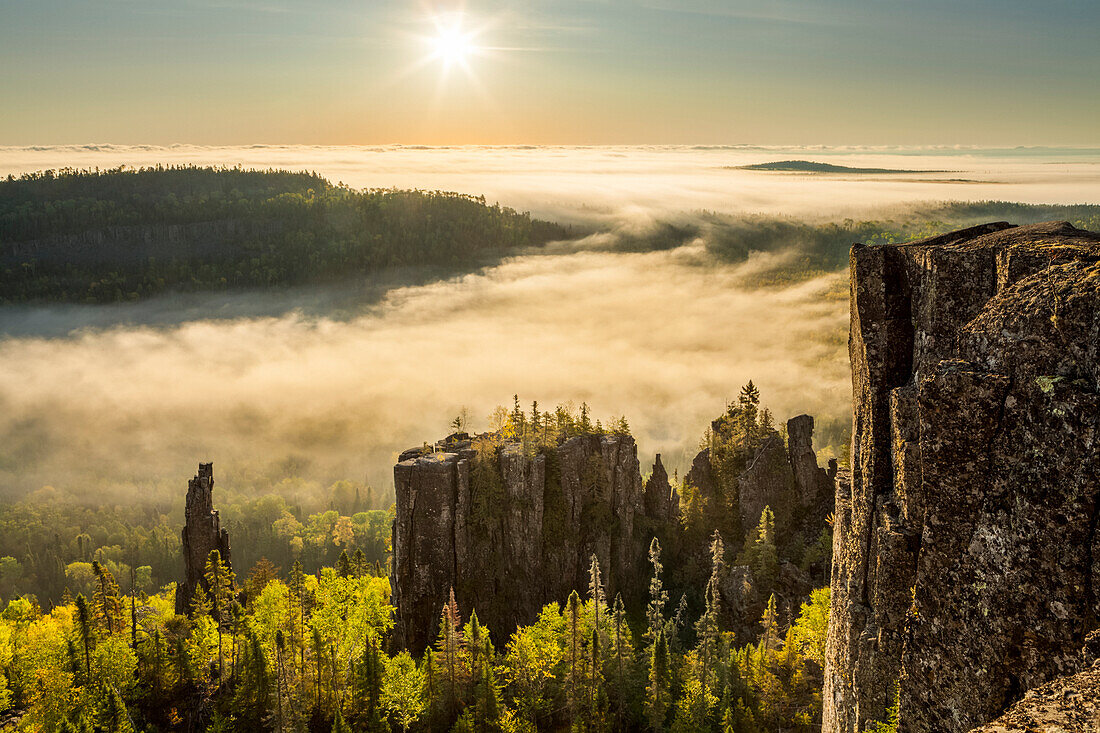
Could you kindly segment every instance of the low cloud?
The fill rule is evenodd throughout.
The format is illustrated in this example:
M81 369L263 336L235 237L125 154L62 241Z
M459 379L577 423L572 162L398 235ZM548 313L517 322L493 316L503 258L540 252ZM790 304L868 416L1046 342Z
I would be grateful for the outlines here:
M750 377L761 387L764 400L780 418L807 411L827 420L844 421L850 392L843 342L847 302L826 297L839 275L776 290L748 290L741 285L757 262L734 266L715 264L699 245L649 253L585 252L517 257L483 272L432 284L394 289L358 315L341 319L292 312L279 316L193 320L170 326L120 326L80 331L62 338L12 337L0 342L0 465L6 493L16 494L47 484L76 493L134 487L155 495L158 486L180 488L198 460L213 460L239 482L278 481L282 465L320 481L366 477L376 486L391 486L390 468L398 451L444 435L450 419L465 405L479 428L492 408L518 393L525 404L587 401L597 416L626 415L639 439L644 466L660 451L673 467L686 465L704 428ZM42 319L49 308L20 315Z

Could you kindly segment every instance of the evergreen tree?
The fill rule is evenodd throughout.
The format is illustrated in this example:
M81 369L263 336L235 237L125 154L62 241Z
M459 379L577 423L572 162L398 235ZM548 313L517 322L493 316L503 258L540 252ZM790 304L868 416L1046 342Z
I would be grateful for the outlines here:
M631 631L626 619L626 613L621 594L617 594L611 611L611 624L612 632L611 641L613 648L611 656L612 670L607 677L611 688L611 699L615 712L615 728L622 730L625 726L631 694L629 684L633 681L634 665L634 649L631 637Z
M92 566L93 572L96 579L96 586L93 593L92 606L96 620L102 623L107 634L113 634L120 630L122 610L119 586L110 572L97 561L93 561Z
M365 555L361 548L357 548L353 556L351 564L354 576L358 578L366 577L367 573L367 564Z
M752 445L757 435L757 419L760 394L751 379L742 389L738 399L742 424L742 431L745 438L746 447Z
M586 435L591 434L594 430L591 420L589 409L586 402L582 402L579 421L577 425L577 428L581 435Z
M753 576L759 587L765 592L769 592L773 586L778 573L778 553L775 535L774 514L768 505L764 507L757 529L746 539L746 560L753 572Z
M239 724L256 729L262 728L271 706L271 681L266 658L260 639L252 630L247 630L245 637L245 643L240 665L240 671L233 699L233 709Z
M381 699L384 671L383 655L373 634L367 638L362 654L353 667L351 686L351 708L353 712L351 718L357 730L372 731L388 730L383 720Z
M204 579L209 589L212 608L212 615L217 623L219 666L219 685L224 678L223 630L229 624L234 597L235 575L227 564L223 564L219 550L212 550L206 563Z
M112 685L108 687L107 698L107 703L104 717L106 725L106 730L110 733L134 733L133 723L125 702L117 689Z
M584 662L581 658L583 639L582 612L582 603L575 589L568 598L566 605L567 630L569 635L568 644L569 671L568 676L568 700L570 709L575 716L580 708L581 674Z
M342 550L337 562L337 572L340 577L345 578L351 577L353 573L351 564L351 560L346 550Z
M439 634L436 644L441 663L448 721L453 720L460 710L461 692L465 675L462 666L462 656L464 649L464 642L460 615L452 587L448 602L444 604L441 614Z
M651 647L656 643L658 632L666 629L666 621L664 615L664 609L668 599L668 594L663 585L662 576L663 568L660 558L661 548L658 538L654 537L651 542L649 550L649 561L654 569L649 588L649 600L646 611L647 627L644 637Z
M486 663L481 666L478 684L474 694L475 701L474 708L474 729L479 733L496 733L502 730L501 723L502 705L500 689L491 664ZM487 638L482 653L487 660L491 655L491 650Z
M671 672L668 647L664 630L658 629L650 656L648 683L646 687L645 715L650 729L656 731L663 730L671 702Z
M705 610L696 625L698 643L696 654L700 669L700 678L701 692L699 699L705 702L715 661L717 657L720 632L720 615L721 607L720 584L723 575L724 563L724 547L720 534L715 530L710 548L712 567L712 572L705 591Z
M84 675L86 680L90 678L90 657L91 649L94 643L94 632L92 624L92 614L86 599L83 594L78 594L76 601L76 627L84 654Z

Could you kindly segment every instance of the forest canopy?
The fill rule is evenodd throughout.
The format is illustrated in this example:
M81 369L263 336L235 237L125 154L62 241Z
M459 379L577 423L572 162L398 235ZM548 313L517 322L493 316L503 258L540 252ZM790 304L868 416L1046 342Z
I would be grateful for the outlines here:
M567 229L473 196L438 191L354 190L309 173L231 168L157 167L100 171L46 171L0 181L0 304L39 300L99 303L134 300L170 290L210 290L280 286L341 280L393 267L475 268L503 255L567 236Z

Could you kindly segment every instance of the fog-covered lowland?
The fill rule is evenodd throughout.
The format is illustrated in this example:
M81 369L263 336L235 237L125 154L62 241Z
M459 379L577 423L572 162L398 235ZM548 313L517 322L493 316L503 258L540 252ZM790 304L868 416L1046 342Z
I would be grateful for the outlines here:
M151 292L112 291L98 303L52 302L47 290L0 308L0 495L59 495L99 501L178 500L197 460L215 460L222 488L251 495L276 490L307 506L327 507L325 488L343 478L390 491L390 467L399 450L445 435L452 417L467 407L474 430L488 427L487 414L517 393L525 403L587 402L597 418L629 414L645 466L660 451L669 470L685 468L709 419L751 377L780 419L806 411L818 417L818 447L840 446L848 415L846 251L851 241L897 241L979 221L1065 218L1095 227L1100 191L1100 152L1084 150L657 148L243 148L68 146L0 149L0 176L67 167L101 169L155 165L218 165L305 170L349 187L457 191L572 228L561 240L521 243L468 263L395 262L346 277L272 279L272 283L200 281ZM917 171L903 174L828 174L739 170L738 165L806 159L855 168ZM1042 206L969 203L994 200Z

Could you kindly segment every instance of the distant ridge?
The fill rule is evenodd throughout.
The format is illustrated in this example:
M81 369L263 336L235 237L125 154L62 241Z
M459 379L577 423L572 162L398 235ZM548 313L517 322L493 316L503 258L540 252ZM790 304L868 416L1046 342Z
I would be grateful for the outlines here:
M950 171L936 170L919 170L876 168L859 168L802 160L789 160L732 167L742 170L793 172L812 173L844 173L867 174L904 174L927 173L945 173Z

